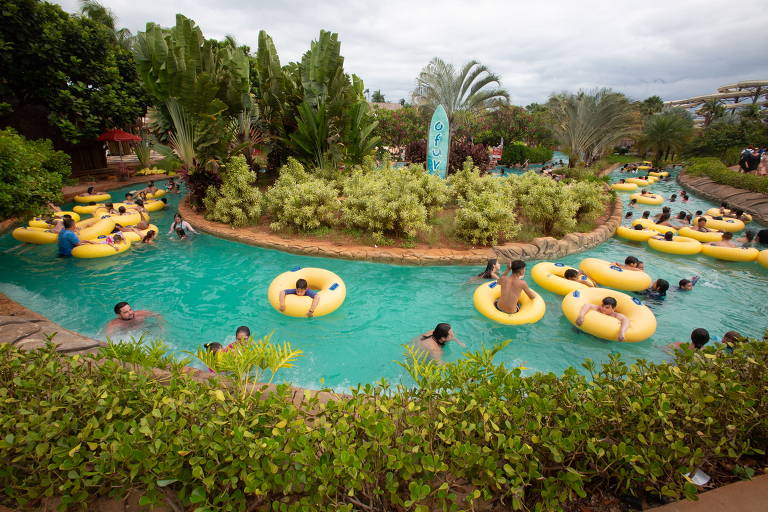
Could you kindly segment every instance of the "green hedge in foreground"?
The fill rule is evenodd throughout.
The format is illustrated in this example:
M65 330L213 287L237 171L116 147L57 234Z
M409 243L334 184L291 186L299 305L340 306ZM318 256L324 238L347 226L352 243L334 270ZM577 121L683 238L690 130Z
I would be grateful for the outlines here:
M145 493L142 504L171 499L179 509L224 510L463 510L487 506L499 510L557 510L595 488L619 494L653 493L674 498L695 496L697 490L681 476L699 467L762 452L768 440L768 344L753 342L740 345L732 355L713 350L678 355L677 366L640 361L629 366L615 358L598 370L587 360L588 377L570 369L561 376L540 373L527 378L492 362L493 351L483 350L442 368L418 359L404 365L420 385L416 389L367 385L350 398L322 405L313 398L296 408L286 387L264 399L251 396L241 399L220 382L199 383L178 372L164 382L142 372L135 373L110 360L99 366L91 359L61 357L50 348L27 354L4 345L0 350L0 489L0 503L13 507L35 508L42 496L61 496L66 507L104 495L123 496L130 487Z
M763 177L752 174L741 173L728 169L718 158L710 157L703 157L699 158L691 158L689 164L686 168L686 172L691 175L706 176L718 183L756 192L763 193L768 193L768 177Z

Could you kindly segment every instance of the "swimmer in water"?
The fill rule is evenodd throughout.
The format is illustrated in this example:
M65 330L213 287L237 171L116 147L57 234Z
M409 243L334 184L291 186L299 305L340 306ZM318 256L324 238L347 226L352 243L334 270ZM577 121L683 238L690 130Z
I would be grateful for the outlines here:
M704 345L710 341L710 334L705 328L697 328L692 331L690 336L691 340L690 344L686 342L679 342L673 343L664 348L668 351L673 351L677 349L681 349L683 347L687 347L691 350L699 350L704 347Z
M306 314L307 317L312 317L320 300L320 297L317 292L308 288L308 282L304 279L298 279L295 288L282 290L279 295L279 308L281 312L285 311L285 299L286 295L308 296L308 297L312 298L312 302Z
M520 307L519 300L521 293L524 292L532 301L537 296L523 279L525 272L525 262L516 259L509 264L506 271L499 277L498 282L501 287L501 293L500 297L495 304L497 309L508 314L513 314L518 312ZM508 275L511 270L512 274Z
M722 240L720 241L709 242L708 245L726 247L738 247L732 240L734 234L730 232L724 232L722 235Z
M493 259L488 259L486 267L484 271L474 277L475 280L480 279L499 279L498 272L501 266L496 258L491 258Z
M626 270L637 271L642 271L644 268L644 263L637 258L633 256L628 256L625 260L624 264L616 262L612 262L611 264L619 267Z
M418 337L415 343L417 347L423 350L433 359L438 362L442 361L443 350L446 343L450 341L454 341L466 349L466 345L457 339L449 323L438 323L434 330L425 333Z
M610 316L615 318L621 322L621 326L617 337L618 341L624 341L626 332L630 325L630 320L625 316L615 311L617 306L617 302L615 298L608 296L603 298L600 306L588 303L583 305L575 322L577 326L581 326L583 324L585 316L589 311L596 311L604 315Z
M568 280L578 282L590 287L596 287L597 285L583 272L577 269L569 268L564 272L563 277Z
M699 276L694 276L690 279L682 279L679 281L678 288L679 291L692 291L694 286L699 281Z
M108 335L116 331L125 331L134 330L143 326L147 318L154 317L161 321L162 317L157 313L145 310L134 311L127 302L119 302L113 307L116 317L108 323L104 331Z

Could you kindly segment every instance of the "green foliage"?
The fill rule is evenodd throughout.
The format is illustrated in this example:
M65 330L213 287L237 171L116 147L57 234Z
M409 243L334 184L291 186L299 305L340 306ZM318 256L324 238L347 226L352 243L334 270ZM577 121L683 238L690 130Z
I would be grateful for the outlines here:
M686 168L686 173L699 176L707 176L715 182L739 188L761 193L768 193L768 177L759 176L751 174L740 173L729 169L717 158L713 157L704 157L700 158L691 158L689 164Z
M529 112L519 106L509 105L495 105L493 109L460 113L456 115L453 127L454 134L459 137L471 138L476 142L491 146L497 146L503 138L506 144L515 141L521 141L531 146L541 145L549 147L555 144L551 129L552 119L546 110L534 112Z
M695 157L708 156L718 157L725 160L725 155L731 148L738 147L742 150L748 145L768 146L768 124L763 121L741 117L737 118L727 117L708 124L699 137L693 138L686 150L686 155Z
M4 219L44 212L47 202L59 202L61 198L61 190L64 180L71 173L69 156L60 151L53 151L50 140L28 140L11 129L0 130L0 218Z
M289 158L288 163L281 168L279 177L273 186L269 188L265 195L265 206L272 219L270 227L274 231L287 229L305 232L315 230L321 227L328 227L336 224L341 206L338 196L338 192L330 182L307 173L302 165L295 159Z
M586 360L583 374L570 368L561 376L537 373L527 378L492 361L497 347L470 353L460 361L439 367L424 360L403 362L419 387L363 386L348 396L323 404L309 392L298 406L292 389L282 385L269 394L233 396L218 378L199 382L177 372L159 380L149 372L133 372L110 360L95 365L88 359L58 355L53 347L25 353L8 344L0 345L0 374L5 378L0 393L0 457L7 462L0 470L2 502L14 508L40 509L43 496L60 496L62 507L85 508L92 499L104 496L123 498L131 488L143 493L142 504L165 502L175 509L258 510L555 510L575 508L575 500L593 492L695 498L696 488L682 476L704 465L739 465L739 458L763 455L768 441L768 372L768 344L753 341L737 345L732 355L715 348L677 353L675 365L640 361L628 366L615 355L600 368Z
M371 95L371 102L382 103L386 102L384 95L382 94L380 90L375 90Z
M220 188L209 187L204 200L206 210L205 215L207 219L226 223L236 227L240 227L257 223L261 215L262 207L262 196L256 185L256 174L249 169L245 159L241 154L233 157L227 162L223 176L223 182Z
M345 199L342 204L342 222L349 227L363 229L381 238L385 233L414 237L419 230L428 229L427 221L433 216L435 210L443 206L449 198L448 187L444 180L436 176L427 174L423 168L415 165L397 169L389 167L376 170L372 168L372 162L369 158L364 165L355 169L342 183Z
M488 191L503 193L503 189L509 192L505 180L501 180L489 175L482 176L479 169L474 165L472 159L468 159L464 161L462 168L448 176L447 183L449 185L452 196L458 201L468 199L475 195Z
M147 102L137 78L136 69L130 52L114 44L114 32L98 21L65 13L60 6L45 2L26 0L3 1L0 16L0 67L3 71L0 83L0 105L9 106L11 111L5 121L20 126L27 125L30 115L39 116L40 122L48 121L59 130L66 141L73 143L94 138L105 129L133 124L144 112Z
M155 339L147 343L143 334L139 339L131 337L130 341L123 341L113 342L109 337L107 346L99 349L97 357L115 359L132 364L136 367L141 367L149 369L158 368L173 371L179 371L191 362L190 358L177 359L171 351L170 347L162 339Z
M142 169L150 167L151 163L151 146L148 140L144 139L134 146L133 150Z
M503 240L513 239L520 232L520 225L516 223L516 218L507 189L486 190L459 201L459 208L456 213L455 226L455 234L459 238L473 244L486 245L494 245Z
M401 109L395 110L389 110L381 108L374 108L373 112L378 122L375 133L380 139L380 144L392 148L401 148L418 141L424 138L428 127L428 121L416 107L408 106Z
M653 115L646 121L644 132L639 142L640 151L654 151L654 162L658 164L665 160L681 153L684 148L693 135L693 121L690 115L683 109L669 109Z
M576 200L579 206L576 213L576 217L577 223L590 223L594 221L605 212L606 203L611 197L610 193L607 193L601 183L595 183L588 181L575 181L566 185L570 193Z
M501 163L506 165L521 164L527 161L530 163L542 163L551 160L554 152L548 148L540 146L535 146L531 147L521 143L517 142L505 144L502 154Z

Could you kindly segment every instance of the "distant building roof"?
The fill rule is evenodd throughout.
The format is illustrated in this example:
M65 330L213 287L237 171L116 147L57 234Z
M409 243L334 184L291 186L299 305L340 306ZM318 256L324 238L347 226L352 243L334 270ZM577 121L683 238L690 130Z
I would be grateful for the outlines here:
M369 102L369 105L374 108L379 108L387 110L398 110L404 107L399 103L381 102Z

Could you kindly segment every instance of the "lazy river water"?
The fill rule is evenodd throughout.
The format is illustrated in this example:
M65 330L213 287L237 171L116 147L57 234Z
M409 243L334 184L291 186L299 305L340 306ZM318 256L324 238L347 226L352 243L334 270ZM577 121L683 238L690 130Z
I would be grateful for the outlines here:
M103 327L113 316L113 304L126 299L135 308L161 312L164 322L148 325L148 336L162 337L178 351L193 350L204 342L232 340L236 326L247 324L258 337L274 330L274 341L287 340L305 353L294 368L280 372L278 379L309 388L331 387L338 390L381 380L410 382L397 360L402 360L403 344L441 322L451 322L457 335L471 350L509 338L513 340L495 359L510 366L524 365L532 371L561 372L569 366L578 366L585 357L604 362L611 353L620 353L629 362L637 359L660 360L668 357L661 347L671 342L688 340L691 329L704 326L716 337L733 328L748 336L761 336L768 313L765 289L768 271L756 263L725 263L703 256L677 256L653 251L646 246L614 238L592 250L562 258L562 262L575 266L586 256L620 261L632 253L640 258L653 278L666 278L674 287L680 278L702 277L693 292L670 291L665 302L650 304L658 319L657 333L639 344L603 341L576 330L560 313L561 297L538 288L528 276L527 280L546 299L547 313L537 324L517 327L492 323L474 309L471 298L476 285L467 281L482 268L457 266L413 267L300 256L244 245L200 233L180 242L167 233L180 196L171 195L168 209L152 214L152 222L160 227L161 236L156 246L134 245L129 251L109 258L86 260L55 258L55 246L35 246L20 254L5 251L18 244L8 233L0 237L0 292L65 327L104 340ZM276 275L297 265L327 268L344 278L348 291L345 304L332 315L312 319L289 318L275 311L266 300L267 286ZM691 211L710 208L713 204L691 196L689 204L672 203L674 214L682 207ZM667 196L680 190L672 180L655 185L652 190ZM444 359L460 359L463 349L449 342ZM130 187L111 192L114 199L122 196ZM655 213L661 206L648 208Z

